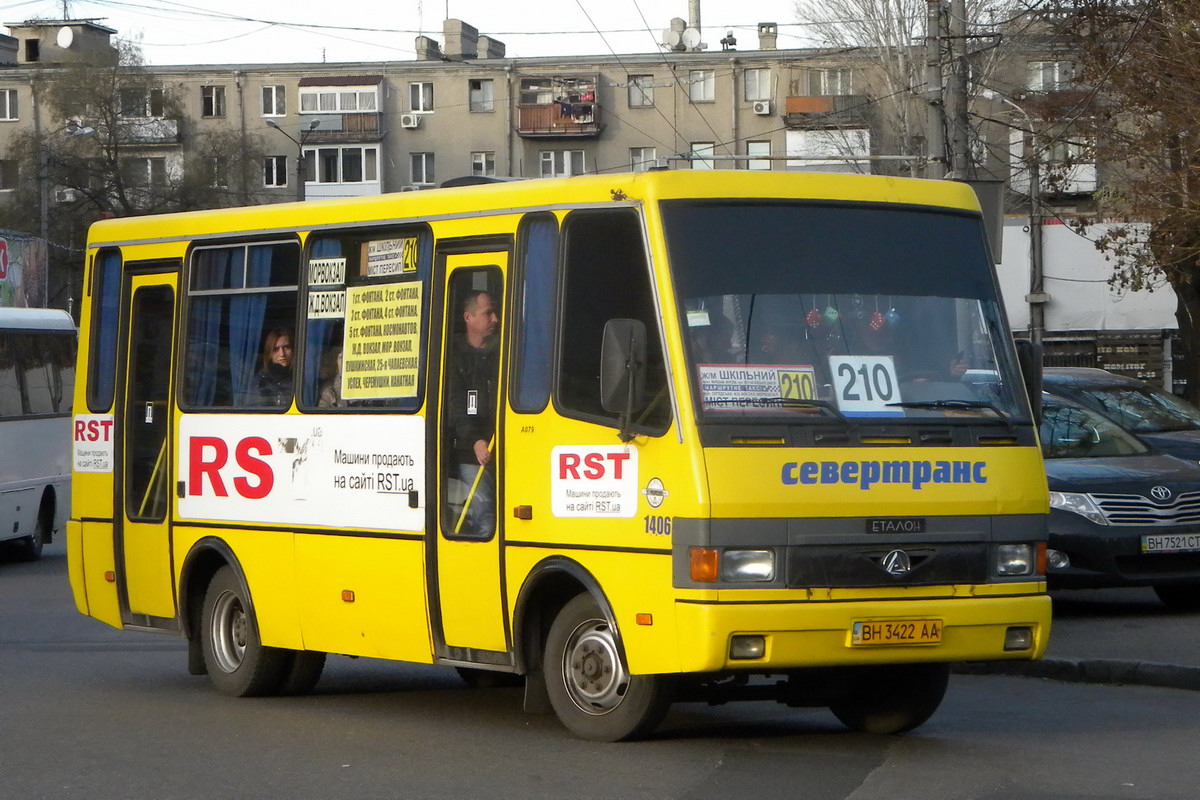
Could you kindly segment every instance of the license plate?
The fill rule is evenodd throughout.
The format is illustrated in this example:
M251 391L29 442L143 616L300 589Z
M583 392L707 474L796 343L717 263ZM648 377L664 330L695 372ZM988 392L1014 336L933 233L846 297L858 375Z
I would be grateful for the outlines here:
M1165 534L1145 535L1141 536L1141 549L1143 553L1163 553L1200 552L1200 533L1188 533L1186 534Z
M934 619L916 620L864 621L853 622L851 642L852 646L904 645L915 644L937 644L942 642L943 621Z

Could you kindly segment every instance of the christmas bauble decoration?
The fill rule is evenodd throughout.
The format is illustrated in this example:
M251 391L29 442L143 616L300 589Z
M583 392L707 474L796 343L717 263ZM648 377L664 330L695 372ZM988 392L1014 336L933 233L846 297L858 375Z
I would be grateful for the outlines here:
M827 323L831 325L835 324L839 318L839 311L830 304L824 311L822 316Z
M822 323L822 315L818 310L814 308L807 313L805 320L807 325L811 328L818 328Z
M868 327L873 331L879 332L886 324L886 318L881 312L877 311L871 314L868 324Z

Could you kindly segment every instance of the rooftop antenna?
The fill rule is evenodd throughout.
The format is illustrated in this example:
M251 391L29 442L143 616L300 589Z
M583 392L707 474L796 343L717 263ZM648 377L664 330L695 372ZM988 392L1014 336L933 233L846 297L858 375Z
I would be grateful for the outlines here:
M69 7L70 3L70 0L63 0L62 5L62 20L70 20L70 11Z

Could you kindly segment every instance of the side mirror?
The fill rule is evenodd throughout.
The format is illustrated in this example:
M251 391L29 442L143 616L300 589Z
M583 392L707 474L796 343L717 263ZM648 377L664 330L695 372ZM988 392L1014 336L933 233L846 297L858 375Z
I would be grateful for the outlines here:
M627 427L632 414L643 406L646 369L646 330L643 322L632 319L612 319L607 322L603 333L600 372L601 405L605 411L621 414L622 439L628 441Z
M1040 425L1042 418L1042 387L1043 349L1040 344L1036 345L1029 340L1017 339L1015 342L1019 365L1028 396L1035 425Z

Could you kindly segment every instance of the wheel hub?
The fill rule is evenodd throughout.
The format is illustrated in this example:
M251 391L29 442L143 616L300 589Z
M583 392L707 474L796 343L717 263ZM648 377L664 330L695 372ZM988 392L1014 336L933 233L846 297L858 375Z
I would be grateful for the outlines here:
M591 714L605 714L616 708L621 702L628 687L629 677L621 663L615 640L608 624L602 620L588 620L580 625L571 635L564 659L564 678L571 700L582 710Z

